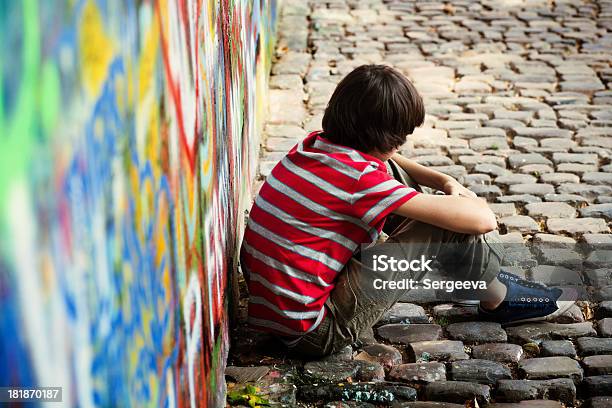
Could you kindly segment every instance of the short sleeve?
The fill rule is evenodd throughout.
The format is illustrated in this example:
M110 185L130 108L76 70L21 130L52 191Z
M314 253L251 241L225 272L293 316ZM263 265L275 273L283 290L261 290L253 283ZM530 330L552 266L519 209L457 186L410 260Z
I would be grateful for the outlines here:
M353 209L355 216L359 218L371 227L376 227L392 212L420 192L401 183L395 179L386 172L370 166L362 174L355 186L353 197Z

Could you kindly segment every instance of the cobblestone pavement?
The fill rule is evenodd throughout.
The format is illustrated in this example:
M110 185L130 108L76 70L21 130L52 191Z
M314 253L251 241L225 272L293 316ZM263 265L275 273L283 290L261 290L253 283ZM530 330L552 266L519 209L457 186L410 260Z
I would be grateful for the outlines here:
M466 400L472 406L513 407L612 407L612 300L611 262L612 236L609 228L612 215L612 1L562 1L526 0L472 1L286 0L281 11L278 58L271 76L270 110L258 184L286 152L309 131L320 129L323 110L337 82L355 67L367 63L384 63L398 68L413 81L426 100L427 122L410 137L403 154L455 177L488 201L498 218L500 237L507 243L537 243L546 250L527 249L508 258L513 271L533 280L566 266L563 282L586 290L591 295L556 321L503 328L495 323L477 321L475 307L435 303L435 294L413 293L387 313L375 330L377 343L372 339L321 361L310 362L286 356L282 348L269 337L240 328L235 332L227 374L230 390L247 383L258 384L271 402L287 406L364 407L391 405L405 407L461 407Z

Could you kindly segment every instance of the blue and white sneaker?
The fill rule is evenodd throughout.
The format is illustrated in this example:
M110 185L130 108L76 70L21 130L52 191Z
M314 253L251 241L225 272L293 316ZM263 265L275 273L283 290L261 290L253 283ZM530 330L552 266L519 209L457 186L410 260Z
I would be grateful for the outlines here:
M549 320L562 314L572 306L577 298L577 291L570 288L550 288L538 283L528 281L513 274L502 271L498 275L498 280L506 286L507 292L504 301L495 309L490 311L479 307L479 314L484 318L504 324Z

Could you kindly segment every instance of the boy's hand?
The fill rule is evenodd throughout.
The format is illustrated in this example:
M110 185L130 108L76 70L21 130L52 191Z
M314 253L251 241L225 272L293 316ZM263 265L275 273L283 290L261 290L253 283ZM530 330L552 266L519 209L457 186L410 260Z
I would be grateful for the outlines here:
M452 195L468 197L473 198L477 198L476 194L462 185L454 179L446 182L443 187L443 192L447 195Z

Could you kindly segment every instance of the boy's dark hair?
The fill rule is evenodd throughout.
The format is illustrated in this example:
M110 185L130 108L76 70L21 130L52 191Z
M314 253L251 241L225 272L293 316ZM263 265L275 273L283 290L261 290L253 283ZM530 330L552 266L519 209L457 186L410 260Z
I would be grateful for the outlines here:
M364 152L377 151L384 154L404 144L407 136L423 123L425 114L423 101L413 84L404 76L393 68L382 65L363 65L358 67L342 79L334 91L325 111L322 122L324 136L334 143L351 147Z

